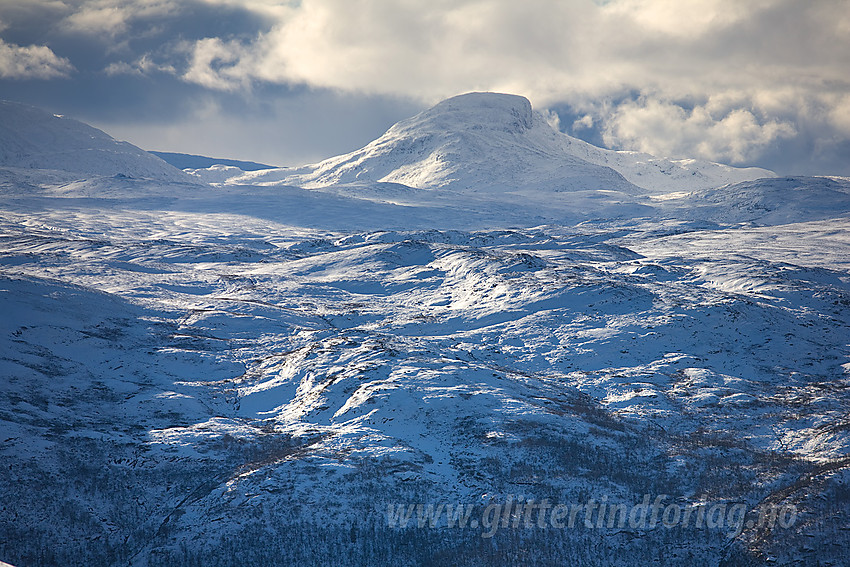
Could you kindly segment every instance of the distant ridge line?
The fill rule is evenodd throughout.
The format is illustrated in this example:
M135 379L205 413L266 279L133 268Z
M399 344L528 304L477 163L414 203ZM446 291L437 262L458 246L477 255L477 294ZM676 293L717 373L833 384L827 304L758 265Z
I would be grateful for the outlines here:
M171 152L149 151L147 152L154 155L173 166L179 169L202 169L211 167L214 165L223 165L236 167L244 171L254 171L268 169L275 169L280 166L263 164L258 162L209 157L205 156Z

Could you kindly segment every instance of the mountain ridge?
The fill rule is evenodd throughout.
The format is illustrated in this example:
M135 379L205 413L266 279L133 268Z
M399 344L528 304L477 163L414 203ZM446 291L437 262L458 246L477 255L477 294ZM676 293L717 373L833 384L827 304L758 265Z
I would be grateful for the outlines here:
M197 182L195 179L157 157L127 142L118 141L102 131L87 124L28 105L10 101L0 101L0 167L23 169L49 169L88 177L97 176L121 176L169 182Z
M126 565L134 567L440 565L676 565L847 564L850 542L846 523L850 480L850 346L850 216L850 181L843 179L782 177L695 188L686 162L670 176L657 165L655 194L584 158L622 160L637 173L636 156L589 148L543 125L523 98L482 96L456 99L401 124L362 160L374 169L327 167L355 181L314 188L284 186L291 169L254 174L256 184L226 183L239 168L211 167L224 182L203 186L109 174L109 152L94 153L92 175L30 168L26 176L38 192L0 176L0 453L0 559L22 566ZM546 183L564 170L564 154L588 173L609 175L623 190L569 187L559 193ZM435 189L371 180L369 176L416 175L416 164L434 154L433 169L420 172ZM646 511L650 502L662 502L655 521L615 525L615 509ZM491 164L507 169L528 159L511 183L464 190L476 177L498 183ZM785 524L751 524L779 510L793 515ZM556 522L555 508L576 515L576 525ZM85 137L70 148L94 145Z
M399 183L420 189L448 189L464 192L472 191L495 192L538 190L545 192L565 192L581 190L618 191L628 194L679 190L685 182L692 188L705 188L775 176L773 172L757 168L739 168L698 160L661 158L636 152L602 149L558 131L549 124L543 114L533 109L528 99L517 95L494 93L466 93L443 101L413 117L401 121L390 127L385 134L358 150L310 165L239 174L211 177L211 181L239 184L284 184L313 188L350 183L377 182Z
M207 168L217 165L236 167L244 171L252 171L266 169L274 169L280 166L271 165L250 161L213 157L175 152L171 152L147 150L147 152L159 158L173 166L181 170Z

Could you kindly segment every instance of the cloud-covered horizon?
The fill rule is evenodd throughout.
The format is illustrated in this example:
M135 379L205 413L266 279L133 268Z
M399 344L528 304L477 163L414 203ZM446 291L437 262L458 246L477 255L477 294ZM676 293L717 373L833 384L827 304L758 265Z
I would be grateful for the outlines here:
M538 108L558 110L567 133L589 136L610 147L677 157L697 157L738 165L787 165L800 171L828 167L824 173L850 173L847 151L850 147L850 13L844 0L801 2L797 0L702 0L694 3L671 0L526 0L427 0L303 0L295 2L264 0L35 0L26 8L0 8L0 78L74 81L75 72L155 87L169 82L172 90L282 109L280 116L292 117L284 106L291 95L302 105L312 91L328 104L350 96L366 105L398 100L397 108L424 107L461 92L489 90L524 95Z

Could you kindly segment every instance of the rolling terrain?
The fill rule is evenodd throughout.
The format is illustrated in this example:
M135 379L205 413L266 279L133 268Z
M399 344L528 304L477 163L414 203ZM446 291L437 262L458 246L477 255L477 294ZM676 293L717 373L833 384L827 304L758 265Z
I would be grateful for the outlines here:
M841 178L777 177L773 172L599 149L557 132L520 96L476 93L450 99L394 127L363 149L311 166L250 171L224 165L184 171L82 124L7 103L2 111L27 117L2 122L0 148L15 148L0 165L0 471L0 560L16 565L565 565L741 565L846 563L850 540L850 181ZM584 508L569 527L508 514L497 530L487 512L529 501ZM646 498L663 504L656 523L619 523L587 507L623 505L631 511ZM700 526L664 520L661 512L720 511ZM63 147L88 157L78 169L58 159ZM765 512L782 508L787 522L762 526Z

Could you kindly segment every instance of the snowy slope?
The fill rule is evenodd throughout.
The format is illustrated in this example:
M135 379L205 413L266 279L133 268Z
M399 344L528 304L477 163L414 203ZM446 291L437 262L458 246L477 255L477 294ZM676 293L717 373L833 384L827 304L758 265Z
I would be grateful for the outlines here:
M592 163L609 167L623 175L628 181L653 193L667 193L685 190L696 191L713 188L729 184L775 177L775 173L769 170L754 167L742 168L696 159L675 159L655 156L639 152L607 150L558 132L554 130L548 131L542 126L534 133L554 144L560 145L565 153L575 155Z
M386 525L386 506L395 502L479 502L516 493L561 502L584 502L588 493L631 504L647 493L757 503L814 474L794 492L795 501L815 523L814 541L847 541L819 497L848 479L841 464L850 449L846 427L848 336L850 329L847 220L757 229L695 230L701 224L648 222L638 226L604 223L513 230L332 232L292 225L293 212L328 195L274 190L251 202L247 193L214 192L202 199L175 191L134 200L86 193L57 193L56 199L2 200L0 294L4 309L0 391L4 462L15 466L0 477L12 505L0 512L0 529L28 545L1 547L9 559L45 540L64 562L104 563L110 545L139 565L180 563L184 548L195 558L233 557L234 565L258 557L303 561L318 555L328 564L370 564L369 550L409 550ZM733 540L723 530L647 531L631 542L631 557L648 558L660 544L684 550L672 564L690 565L688 553L717 565L730 544L792 552L812 539L783 530L765 541L748 532ZM521 532L539 550L572 549L578 563L635 564L618 556L623 537L610 530ZM430 533L425 549L473 553L482 542L480 529ZM384 212L363 201L351 214L379 223ZM510 529L487 552L516 550ZM351 531L373 543L351 546ZM62 518L57 529L44 516Z
M323 170L303 168L304 187L288 186L293 170L240 175L242 184L226 182L232 169L219 167L219 183L199 192L197 185L102 175L110 161L89 163L96 175L68 182L56 169L26 169L31 192L16 178L5 178L0 197L0 336L0 559L21 565L494 565L680 565L845 564L850 546L847 487L850 482L850 231L847 180L820 178L767 179L715 187L679 185L678 177L658 172L660 194L646 195L608 168L562 157L558 133L543 131L520 97L466 96L399 125L387 145ZM468 505L478 523L486 506L519 496L536 502L638 504L647 494L693 510L700 502L744 506L740 526L621 528L580 522L572 528L509 526L487 539L480 524L392 527L389 512L394 505ZM792 527L767 531L746 523L772 504L794 504L799 512ZM422 149L399 154L397 142L428 132ZM375 180L405 175L405 184Z
M126 142L119 142L103 132L79 121L55 115L37 108L14 102L0 101L0 167L9 168L59 170L80 177L121 175L154 179L161 181L186 182L192 180L187 175L156 157Z
M633 152L620 152L602 149L559 132L549 125L541 113L533 111L528 100L520 96L490 93L470 93L446 100L412 118L396 124L381 137L359 150L309 166L250 173L230 178L231 183L252 184L281 183L312 188L359 182L392 182L425 189L445 188L460 191L522 191L532 189L544 192L587 190L613 190L630 193L680 191L684 183L691 190L772 176L772 172L756 168L742 169L696 160L671 160Z
M784 177L745 182L692 193L679 199L669 201L668 205L678 205L683 208L679 215L707 219L722 223L754 222L763 225L786 224L832 218L850 213L850 179L823 177Z

